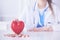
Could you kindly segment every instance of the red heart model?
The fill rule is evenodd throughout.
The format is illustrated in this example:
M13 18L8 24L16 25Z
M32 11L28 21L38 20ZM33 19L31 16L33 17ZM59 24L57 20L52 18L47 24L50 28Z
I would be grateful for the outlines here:
M12 21L11 27L14 32L18 35L23 31L24 27L24 22L23 21L15 20L16 21Z

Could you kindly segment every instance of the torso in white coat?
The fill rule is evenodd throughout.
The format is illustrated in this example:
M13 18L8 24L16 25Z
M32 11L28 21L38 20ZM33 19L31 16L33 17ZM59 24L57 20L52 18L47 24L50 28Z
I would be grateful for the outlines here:
M59 26L56 25L60 25L59 21L60 22L60 18L59 18L60 16L59 16L59 11L58 8L54 4L52 4L53 10L54 10L54 13L52 14L52 12L48 6L48 9L46 10L46 12L45 12L45 16L44 16L44 27L49 27L50 25L53 27L54 30L60 30L59 28L60 28ZM35 7L35 11L32 10L27 10L27 11L25 10L24 14L25 13L25 17L24 20L27 28L33 28L33 27L36 27L38 22L41 20L39 19L39 14L37 10L37 7ZM26 13L25 12L26 12Z
M42 15L43 13L44 12L44 26L47 26L49 24L53 23L54 19L52 12L51 12L50 8L48 7L48 3L44 9L40 10L41 13L40 14ZM38 7L36 7L34 12L33 15L35 19L34 20L35 20L35 26L37 26L37 24L39 22L39 24L42 24L40 23L40 16L39 16ZM44 12L45 9L47 10ZM47 9L46 8L47 8Z

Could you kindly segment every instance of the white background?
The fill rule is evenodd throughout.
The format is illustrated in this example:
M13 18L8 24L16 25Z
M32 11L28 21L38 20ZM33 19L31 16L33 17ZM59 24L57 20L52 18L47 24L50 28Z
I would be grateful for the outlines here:
M21 17L23 11L26 6L30 6L33 7L34 5L35 0L0 0L0 21L4 21L3 20L7 21L13 19L18 19L16 18ZM53 0L53 2L57 5L58 5L59 8L60 6L60 0ZM0 29L3 28L4 29L2 26ZM3 24L5 24L4 22Z
M22 15L22 12L25 6L30 5L34 3L34 0L0 0L0 20L4 20L10 19L8 17L14 18L18 17ZM59 8L60 6L60 0L53 0L54 2L55 4L56 2L56 6L57 4ZM4 19L4 17L5 17L5 18ZM8 19L6 19L6 18L7 18Z
M0 21L5 20L10 20L10 18L14 18L21 17L23 10L25 6L30 5L32 4L33 5L32 3L34 3L34 0L0 0ZM26 33L31 35L30 36L29 38L24 38L14 37L16 38L6 37L2 35L5 33L11 33L10 32L8 28L9 28L10 27L6 25L7 23L5 22L0 22L0 36L0 40L18 40L16 39L21 40L26 40L24 39L29 40L41 40L39 39L44 40L60 40L60 34L59 36L60 32L53 32L49 33L51 32L46 33L48 32L44 33L45 32L39 33ZM57 6L58 5L59 8L60 6L60 0L54 0L54 4L55 2ZM6 26L9 27L6 29ZM1 31L3 28L4 31ZM6 30L8 30L6 32L5 31Z

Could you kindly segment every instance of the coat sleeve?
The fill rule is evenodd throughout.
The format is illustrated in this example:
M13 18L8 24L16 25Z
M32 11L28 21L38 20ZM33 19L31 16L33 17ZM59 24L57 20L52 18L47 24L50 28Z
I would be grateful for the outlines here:
M54 8L55 20L55 21L53 25L53 30L56 31L60 31L60 11L58 7L54 6L53 10Z

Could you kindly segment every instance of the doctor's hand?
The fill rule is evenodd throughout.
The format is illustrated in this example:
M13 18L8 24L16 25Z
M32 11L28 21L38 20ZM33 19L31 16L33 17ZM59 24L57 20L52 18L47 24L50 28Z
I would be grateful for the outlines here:
M44 27L40 28L33 28L28 30L28 32L52 32L53 30L53 28L51 27Z

